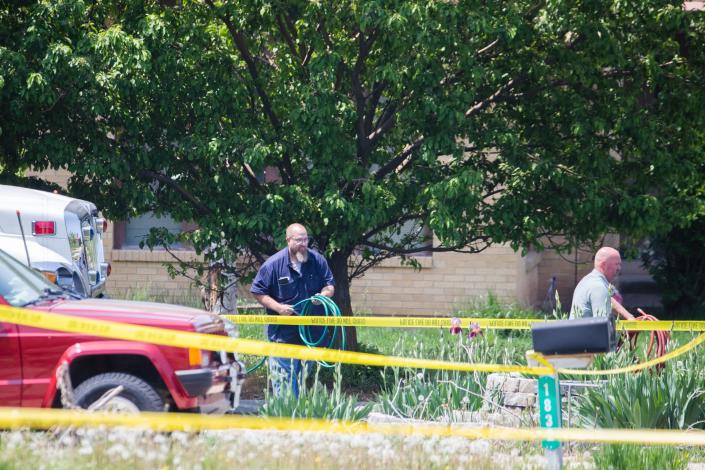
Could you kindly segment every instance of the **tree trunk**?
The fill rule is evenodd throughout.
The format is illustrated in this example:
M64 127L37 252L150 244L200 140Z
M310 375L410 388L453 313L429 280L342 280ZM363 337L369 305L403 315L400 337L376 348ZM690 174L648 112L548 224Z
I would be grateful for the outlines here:
M335 280L335 294L333 299L340 309L342 316L352 316L353 314L351 303L350 290L350 282L348 276L348 270L347 263L349 254L345 252L335 251L328 261ZM358 345L356 331L355 327L346 327L346 343L347 349L354 351L358 351Z

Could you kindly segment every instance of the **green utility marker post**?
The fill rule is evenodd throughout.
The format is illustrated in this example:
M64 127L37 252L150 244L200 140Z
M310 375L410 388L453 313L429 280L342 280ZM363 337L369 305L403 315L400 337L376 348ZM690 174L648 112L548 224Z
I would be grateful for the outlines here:
M540 427L551 429L561 428L562 422L561 403L560 396L559 381L557 375L547 375L539 377L538 382L538 393L540 416ZM541 445L545 450L545 454L547 461L547 468L551 470L562 468L562 450L560 441L554 440L544 440Z

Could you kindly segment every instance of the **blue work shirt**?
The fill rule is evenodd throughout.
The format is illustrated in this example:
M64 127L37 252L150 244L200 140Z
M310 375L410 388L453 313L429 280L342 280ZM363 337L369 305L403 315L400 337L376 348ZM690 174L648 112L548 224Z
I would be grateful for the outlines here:
M297 272L292 265L287 247L281 250L266 260L259 270L252 284L250 292L259 295L268 295L278 302L284 304L293 305L300 301L319 293L324 286L335 286L334 278L326 260L321 254L309 248L307 262L301 264L301 273ZM298 332L298 326L292 325L267 325L267 335L270 341L294 344L303 344ZM322 315L324 310L322 305L312 305L309 313L313 315ZM318 331L311 331L313 338L319 338L321 327L317 327ZM267 313L276 315L278 313L267 309ZM300 307L296 310L300 313Z

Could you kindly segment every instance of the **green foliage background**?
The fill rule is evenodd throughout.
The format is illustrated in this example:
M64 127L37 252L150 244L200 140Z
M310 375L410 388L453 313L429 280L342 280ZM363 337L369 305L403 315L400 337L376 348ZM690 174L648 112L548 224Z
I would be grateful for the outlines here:
M283 228L294 220L304 222L329 260L338 284L336 302L350 315L349 281L384 258L427 250L433 232L437 251L480 251L492 243L507 242L517 249L567 240L568 245L593 240L609 230L654 235L685 225L702 211L703 102L703 15L684 11L680 1L533 2L520 0L502 2L350 1L213 1L62 0L54 1L0 2L0 180L16 181L25 168L66 168L72 172L70 191L98 203L111 218L126 218L149 210L197 223L197 228L177 236L157 230L146 240L149 246L186 242L213 260L249 255L251 262L240 266L243 275L282 245Z

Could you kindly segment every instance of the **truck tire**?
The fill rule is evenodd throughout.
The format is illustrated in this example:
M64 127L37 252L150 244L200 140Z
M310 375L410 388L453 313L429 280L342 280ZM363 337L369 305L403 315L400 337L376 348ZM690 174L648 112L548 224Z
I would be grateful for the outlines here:
M112 372L96 375L81 383L74 391L75 404L83 408L87 408L107 392L115 387L122 386L123 390L108 403L106 409L125 412L154 411L164 411L164 400L150 384L132 374Z

